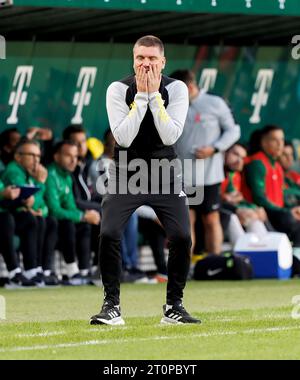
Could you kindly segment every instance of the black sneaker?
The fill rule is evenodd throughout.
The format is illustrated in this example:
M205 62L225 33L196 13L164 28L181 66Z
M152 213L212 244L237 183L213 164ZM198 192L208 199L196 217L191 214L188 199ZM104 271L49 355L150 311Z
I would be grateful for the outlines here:
M63 275L62 280L62 285L71 286L78 286L87 285L87 279L80 275L82 274L78 273L70 277Z
M39 273L41 272L37 273L32 279L31 277L31 281L34 281L37 287L45 287L44 277L43 273Z
M105 301L99 314L92 316L90 320L90 324L93 325L103 324L108 325L124 325L125 323L121 316L120 306L114 305L111 302Z
M161 323L164 324L200 324L201 322L200 320L193 317L186 311L182 304L176 304L174 305L164 305L163 308L164 317L161 319Z
M44 274L44 281L46 286L58 286L60 285L59 281L57 277L54 273L49 274L51 275L45 276Z
M32 280L27 279L22 273L17 273L12 279L11 278L7 284L5 284L5 288L12 289L26 287L33 287L37 286L35 281L31 279Z

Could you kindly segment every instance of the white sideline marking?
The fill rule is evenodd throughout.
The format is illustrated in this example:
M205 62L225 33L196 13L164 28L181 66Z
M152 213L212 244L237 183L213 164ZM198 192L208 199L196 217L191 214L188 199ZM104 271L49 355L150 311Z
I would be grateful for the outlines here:
M3 349L5 348L0 349L0 353L8 352L29 351L40 350L44 350L64 348L71 348L85 346L106 345L106 344L118 342L118 344L123 343L135 343L144 341L159 340L189 339L194 338L198 338L211 337L244 334L266 333L269 332L278 332L292 330L300 330L300 327L284 327L276 327L256 329L250 329L239 331L217 332L209 333L191 334L187 336L178 335L172 336L160 336L145 338L122 339L96 340L92 340L81 342L67 343L48 345L24 346L15 347L9 348Z

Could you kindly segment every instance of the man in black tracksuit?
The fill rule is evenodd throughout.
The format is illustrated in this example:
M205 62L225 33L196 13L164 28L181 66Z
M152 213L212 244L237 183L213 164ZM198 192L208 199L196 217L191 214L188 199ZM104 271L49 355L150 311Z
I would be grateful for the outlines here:
M188 110L188 90L183 82L166 77L160 74L165 65L164 48L162 42L155 36L144 36L137 41L133 50L135 75L129 77L124 80L112 83L107 90L107 110L111 129L116 141L114 160L115 171L111 165L108 192L104 197L102 204L102 222L100 236L100 266L104 288L104 303L100 312L91 318L91 324L124 324L120 310L120 284L121 266L120 243L122 231L129 217L139 206L148 205L153 208L165 229L169 242L167 301L163 308L164 314L161 323L200 323L198 319L191 317L184 308L182 304L183 293L189 268L191 243L189 217L186 196L182 186L182 175L176 165L169 170L169 179L164 171L176 157L173 145L181 135ZM152 169L159 159L164 173ZM169 184L170 191L166 191Z

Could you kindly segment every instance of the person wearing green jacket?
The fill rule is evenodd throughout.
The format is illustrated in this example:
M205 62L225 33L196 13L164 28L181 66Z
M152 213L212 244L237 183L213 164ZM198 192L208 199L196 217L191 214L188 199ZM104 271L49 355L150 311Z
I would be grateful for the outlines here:
M32 224L33 230L29 229L31 237L35 235L30 244L30 250L31 254L28 260L24 256L24 264L27 278L36 278L38 285L57 285L58 281L53 273L53 263L54 251L57 239L57 223L55 219L48 216L48 208L44 199L47 175L47 170L40 164L41 152L39 144L32 140L22 139L15 149L14 161L11 161L7 166L2 176L3 182L7 185L19 186L30 185L39 187L40 189L37 193L26 200L22 206L13 210L14 217L17 225L24 223L24 219Z
M83 211L77 208L73 192L73 185L71 173L75 170L78 158L78 148L76 144L68 141L61 141L54 148L54 161L48 168L48 178L46 184L46 201L49 208L50 215L54 217L58 220L59 242L59 246L65 259L68 281L71 285L84 284L89 272L91 264L91 225L98 225L100 221L99 213L93 210L89 210ZM78 266L77 264L76 256L78 260Z
M26 278L22 273L17 253L14 246L14 234L25 235L16 227L14 219L12 215L5 207L5 201L12 201L18 198L20 194L20 189L10 186L6 187L0 178L0 228L1 232L0 237L0 250L7 268L9 282L5 285L10 288L19 287L36 286L35 282ZM26 226L23 226L23 231L26 230ZM23 245L24 247L24 241L22 241Z

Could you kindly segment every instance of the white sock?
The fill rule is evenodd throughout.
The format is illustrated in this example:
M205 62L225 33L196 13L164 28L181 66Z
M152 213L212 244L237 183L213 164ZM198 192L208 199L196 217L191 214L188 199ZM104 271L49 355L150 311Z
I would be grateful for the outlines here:
M51 275L51 270L44 270L43 272L44 276L48 277L49 276Z
M43 270L41 266L40 266L36 268L37 273L43 273Z
M74 263L66 264L66 268L67 276L70 278L74 276L74 275L79 273L79 271L78 266L76 262L72 262Z
M233 214L232 214L230 218L230 221L228 227L228 233L230 241L233 246L237 243L238 239L245 234L245 232L243 228L237 215Z
M28 270L24 272L25 277L30 280L31 279L36 276L37 272L37 268L33 268L33 269Z
M16 274L21 273L21 269L19 267L17 268L13 269L15 270L10 271L8 275L10 280L11 279L14 277L15 277Z
M89 272L89 270L87 269L82 269L84 270L80 270L81 277L82 276L87 276Z
M247 232L251 232L256 234L259 238L262 238L266 236L268 232L263 222L259 220L252 220L247 226L246 228Z

